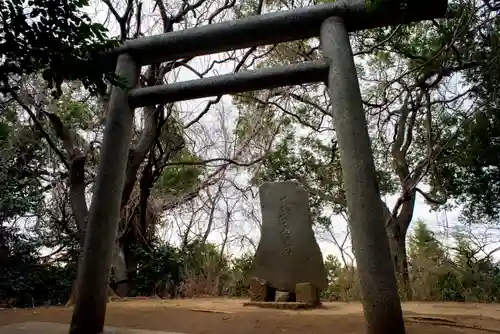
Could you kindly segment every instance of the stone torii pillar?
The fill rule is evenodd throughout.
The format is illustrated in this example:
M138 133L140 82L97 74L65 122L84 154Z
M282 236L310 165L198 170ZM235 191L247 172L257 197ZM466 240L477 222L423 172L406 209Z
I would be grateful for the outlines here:
M353 247L357 265L364 311L367 319L381 319L375 322L368 322L368 333L404 333L404 323L392 261L390 261L390 251L383 219L383 209L381 203L372 151L350 42L343 20L338 17L330 17L322 23L320 34L321 49L329 64L328 90L331 100L333 122L336 133L348 210Z
M83 252L78 268L76 288L76 299L70 329L70 334L94 334L102 332L104 323L108 294L109 278L120 213L120 207L130 142L132 137L133 116L134 111L129 105L127 95L129 90L137 85L139 73L139 66L129 54L121 54L117 60L115 73L126 81L126 87L114 87L111 91L96 182L93 191L92 203L90 208Z

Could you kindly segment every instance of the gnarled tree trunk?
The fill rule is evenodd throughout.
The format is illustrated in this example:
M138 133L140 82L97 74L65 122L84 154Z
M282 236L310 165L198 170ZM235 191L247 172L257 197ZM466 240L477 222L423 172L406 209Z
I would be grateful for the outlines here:
M127 297L129 294L130 287L127 272L127 265L125 259L124 252L121 245L117 241L115 244L115 252L112 265L113 269L115 288L116 294L120 297Z
M413 213L415 204L415 194L413 191L413 194L405 198L401 205L397 203L395 212L391 213L384 203L384 214L386 225L386 230L389 241L389 245L391 253L391 257L399 287L401 297L407 301L411 301L413 297L411 285L408 268L408 261L406 247L406 238L409 226L413 217ZM402 209L398 212L399 206Z
M389 244L391 252L391 257L394 267L399 286L400 291L400 295L404 300L408 301L412 300L412 293L408 269L408 262L406 248L406 233L401 233L399 224L391 224L387 229L388 236L389 240Z

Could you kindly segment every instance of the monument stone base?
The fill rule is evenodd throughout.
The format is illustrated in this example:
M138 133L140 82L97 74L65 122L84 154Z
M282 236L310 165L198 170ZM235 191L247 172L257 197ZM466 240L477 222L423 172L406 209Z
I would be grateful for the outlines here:
M305 303L297 302L265 302L249 301L251 302L247 302L243 303L243 306L253 306L263 308L283 309L294 310L306 309L315 308L319 306L320 305L313 305Z
M320 305L319 289L313 284L311 283L298 283L295 288L296 300L298 302L300 302L308 304L314 306Z
M284 292L278 291L270 286L267 281L253 276L250 280L250 302L244 303L244 306L254 306L266 308L287 309L296 309L313 308L321 306L319 294L320 290L312 283L297 283L293 292Z

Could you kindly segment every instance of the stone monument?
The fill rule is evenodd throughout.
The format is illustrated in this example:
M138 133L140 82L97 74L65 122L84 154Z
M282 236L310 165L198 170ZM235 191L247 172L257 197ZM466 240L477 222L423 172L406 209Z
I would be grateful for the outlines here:
M250 296L252 302L295 302L315 306L319 305L319 292L327 287L327 279L321 251L314 235L310 213L307 192L295 182L282 182L264 183L259 190L262 215L262 221L261 238L253 262L250 283Z

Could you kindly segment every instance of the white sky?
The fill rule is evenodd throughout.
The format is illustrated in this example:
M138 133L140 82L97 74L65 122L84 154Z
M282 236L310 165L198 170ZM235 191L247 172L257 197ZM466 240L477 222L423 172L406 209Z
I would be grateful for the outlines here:
M435 231L442 231L444 222L451 226L458 220L459 210L455 210L447 213L443 212L437 213L431 212L429 206L425 204L423 198L419 195L416 202L414 214L414 222L418 219L422 219ZM227 117L228 122L235 119L236 113L234 106L232 106L230 97L225 96L222 103L215 107L200 121L206 126L213 122L219 122L217 119L217 110L223 110ZM181 115L185 116L184 122L186 123L194 117L204 106L208 99L198 99L196 100L182 102L178 104L181 110ZM102 2L95 2L93 6L89 8L89 13L98 20L102 22L109 22ZM198 70L204 70L214 59L221 58L222 55L211 55L197 58L189 64ZM323 236L318 236L318 240L324 256L331 254L340 255L337 247L331 242L324 240ZM248 236L258 242L258 228L254 225L245 224L245 219L242 215L238 220L242 220L243 224L238 227ZM334 233L341 239L346 232L346 224L342 217L337 217L333 219ZM175 71L175 81L181 81L197 79L195 74L186 69ZM159 19L156 13L152 15L148 15L148 20L143 21L143 31L151 29L158 31L158 25L151 24ZM214 75L228 73L233 71L234 64L228 63L214 68L216 69L209 75ZM221 242L221 233L219 231L210 235L209 239L217 244ZM398 196L386 197L386 202L391 209L394 206ZM230 248L230 252L235 255L242 252L239 247L235 246ZM152 13L151 4L146 2L144 8L144 13ZM171 227L169 232L171 240L175 240L177 231ZM170 82L174 81L173 73L168 80ZM110 27L115 34L115 25Z

